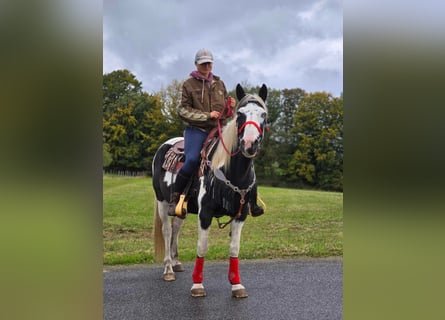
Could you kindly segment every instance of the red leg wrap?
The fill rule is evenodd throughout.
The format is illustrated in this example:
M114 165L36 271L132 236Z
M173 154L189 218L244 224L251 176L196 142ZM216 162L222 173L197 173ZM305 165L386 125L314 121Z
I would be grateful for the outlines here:
M196 257L194 270L192 276L193 283L202 283L203 279L203 273L204 261L204 257Z
M240 279L239 270L239 262L238 258L236 258L230 257L230 261L228 277L230 282L232 285L241 283Z

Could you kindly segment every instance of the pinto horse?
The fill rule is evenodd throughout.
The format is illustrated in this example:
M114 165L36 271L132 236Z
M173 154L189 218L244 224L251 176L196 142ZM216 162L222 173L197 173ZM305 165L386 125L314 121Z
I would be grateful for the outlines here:
M232 119L220 131L220 135L202 155L201 174L195 178L189 193L187 211L191 213L199 213L197 255L192 276L193 283L190 294L194 297L201 297L206 295L203 283L204 260L208 249L208 239L212 219L226 216L230 216L230 260L228 277L232 287L232 296L238 298L247 297L247 292L240 279L238 258L240 247L241 232L249 211L249 204L252 197L256 197L256 193L252 190L256 184L256 179L253 161L257 155L267 127L267 108L265 104L267 96L267 87L263 84L258 94L246 94L239 83L236 88L238 103ZM172 218L167 215L168 204L177 172L165 169L166 154L171 153L172 149L180 149L183 137L178 137L166 141L157 151L153 161L153 186L156 194L154 231L155 255L159 260L164 254L164 271L163 276L165 281L175 281L175 272L185 271L178 258L178 239L180 230L184 220L177 216Z

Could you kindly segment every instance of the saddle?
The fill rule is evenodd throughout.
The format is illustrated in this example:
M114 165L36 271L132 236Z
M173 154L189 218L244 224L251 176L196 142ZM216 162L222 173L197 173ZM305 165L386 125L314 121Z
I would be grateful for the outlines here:
M166 152L164 161L162 167L165 170L174 174L177 174L183 166L185 160L184 147L184 140L180 140L170 147L170 149ZM218 138L218 132L217 128L213 128L209 133L203 145L201 152L201 164L198 173L198 177L202 176L204 167L207 165L207 159L208 155L215 145Z

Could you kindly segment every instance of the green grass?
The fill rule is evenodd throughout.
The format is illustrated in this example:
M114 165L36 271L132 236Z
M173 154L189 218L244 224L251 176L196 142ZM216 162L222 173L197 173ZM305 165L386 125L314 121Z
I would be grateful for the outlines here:
M244 226L241 238L240 259L257 259L340 256L343 252L343 193L276 188L259 186L259 194L267 206L266 213L258 218L248 217ZM154 194L150 178L132 177L121 177L105 175L103 179L103 224L104 264L108 265L119 264L154 263L152 238L153 224ZM193 261L196 255L197 229L197 215L191 214L185 219L179 240L179 253L181 261ZM211 227L207 260L226 260L229 253L229 226L220 230L215 219Z

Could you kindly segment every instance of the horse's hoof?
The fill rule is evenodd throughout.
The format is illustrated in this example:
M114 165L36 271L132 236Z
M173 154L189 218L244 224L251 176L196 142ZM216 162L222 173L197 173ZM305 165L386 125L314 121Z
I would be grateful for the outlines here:
M173 271L176 272L181 272L185 271L185 269L182 264L178 264L174 266L173 267Z
M244 298L248 297L247 291L244 286L240 285L242 284L232 285L232 297L237 298Z
M232 291L232 297L237 298L244 298L248 297L248 295L246 289L238 289L240 290L236 290Z
M163 277L164 281L171 282L169 281L174 281L176 280L175 275L174 273L167 273L166 275L165 273Z
M202 288L198 288L200 289L192 289L191 292L191 296L194 297L205 297L206 295L206 293L204 289Z
M205 297L206 295L205 289L204 288L202 284L194 284L192 287L191 292L191 296L194 297Z

